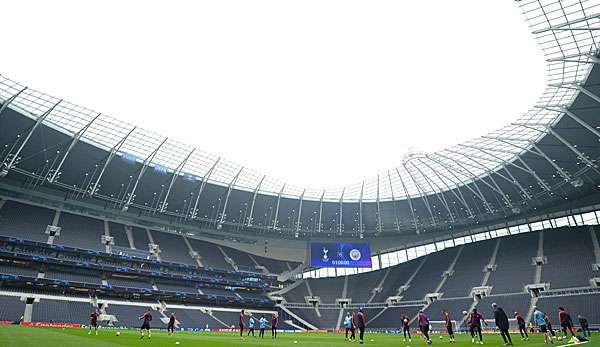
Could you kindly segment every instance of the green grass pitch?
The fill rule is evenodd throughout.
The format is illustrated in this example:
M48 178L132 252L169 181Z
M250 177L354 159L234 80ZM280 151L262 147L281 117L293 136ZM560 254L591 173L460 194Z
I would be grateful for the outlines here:
M117 337L116 330L100 330L98 336L87 334L87 329L73 328L55 328L12 326L0 326L0 346L21 347L19 346L67 347L149 346L157 347L166 346L178 346L182 347L191 346L205 347L212 346L277 346L281 347L296 346L310 346L314 347L327 346L359 346L358 342L354 343L345 341L343 334L325 333L280 333L277 340L273 340L265 333L265 339L246 337L244 341L239 341L239 335L232 333L187 332L176 332L175 336L169 337L164 330L154 330L151 340L139 338L139 332L134 330L120 330L121 335ZM425 342L417 337L410 343L403 342L401 335L371 334L366 334L365 346L390 346L407 347L428 346ZM432 335L433 346L455 347L468 346L482 346L471 343L470 338L467 334L457 334L457 343L449 344L445 334L441 340L439 335ZM529 341L522 341L518 335L512 334L514 346L525 346L529 347L544 346L543 337L537 334L533 335ZM484 339L484 346L498 347L503 345L501 338L498 334L485 334ZM595 333L585 347L600 346L600 333ZM565 341L555 341L554 346L566 345Z

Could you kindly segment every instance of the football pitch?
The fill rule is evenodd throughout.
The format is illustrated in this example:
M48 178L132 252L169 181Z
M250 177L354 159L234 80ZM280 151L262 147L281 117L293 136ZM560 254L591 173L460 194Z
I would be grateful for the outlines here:
M56 328L13 326L0 326L0 346L82 347L135 346L201 346L279 346L283 347L294 346L358 346L359 342L353 343L345 341L343 334L325 333L279 333L277 340L273 340L265 333L265 339L247 337L241 342L238 335L234 333L193 332L176 332L175 336L169 337L165 330L157 330L153 332L152 339L140 339L138 330L119 330L121 335L117 336L117 330L100 330L98 336L88 334L87 329L75 328ZM415 336L411 343L403 342L401 335L387 334L367 334L365 340L365 346L398 346L403 347L428 346L424 341ZM482 346L471 343L470 337L466 334L457 334L457 342L453 344L449 343L445 335L441 340L438 334L432 336L434 346L458 347L463 346ZM517 334L512 334L514 346L545 346L541 335L533 333L529 341L522 341ZM484 334L484 345L495 347L503 346L501 338L498 334ZM594 333L586 346L600 346L600 333ZM555 341L555 346L567 345L567 341Z

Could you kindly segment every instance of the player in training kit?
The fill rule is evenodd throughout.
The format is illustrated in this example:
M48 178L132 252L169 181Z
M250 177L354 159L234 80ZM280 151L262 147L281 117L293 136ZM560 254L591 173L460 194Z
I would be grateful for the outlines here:
M352 316L349 311L347 313L344 319L345 335L345 339L349 341L349 332L351 332L352 328Z
M151 339L150 323L152 320L152 315L150 309L146 309L143 314L139 317L138 318L139 320L143 320L143 322L140 328L140 334L141 334L140 338L144 338L144 330L146 330L148 334L148 338Z
M168 324L167 328L168 336L172 336L174 333L174 329L176 321L176 317L174 313L171 313Z
M239 318L239 323L240 335L240 339L242 340L244 339L243 334L244 329L245 325L245 312L243 309L240 311Z
M272 339L276 339L277 337L278 315L277 317L276 313L273 313L271 319L271 325Z
M356 314L353 310L351 314L352 318L351 320L352 322L351 335L350 339L354 341L356 341L356 334L355 336L356 328Z
M359 334L360 344L364 344L364 334L366 327L366 317L364 313L362 308L360 308L358 313L356 316L356 326L357 326L359 330Z
M444 320L448 335L449 335L449 342L454 344L455 340L452 324L451 319L447 310L445 309L443 310L442 311L442 316Z
M473 309L469 316L468 320L469 324L469 329L472 339L472 343L478 343L483 344L482 330L481 325L482 321L487 327L487 323L483 317L480 313L478 313L477 309ZM475 342L475 332L477 332L479 336L479 342Z
M259 320L259 326L260 330L259 333L259 337L264 338L264 332L267 326L267 319L261 316L261 317Z
M255 321L253 317L254 316L250 316L249 320L248 321L248 332L247 334L249 337L251 333L253 337L255 336L254 333L254 329Z
M512 345L512 341L511 337L509 333L509 323L508 318L504 310L495 303L493 302L492 307L494 310L494 315L495 323L500 332L504 342L504 345Z
M578 319L583 333L584 333L584 336L591 337L591 333L590 333L588 320L584 317L580 315L578 315Z
M410 318L404 314L402 314L401 319L403 335L404 335L403 341L406 341L407 334L408 334L408 338L411 343L412 341L412 337L411 337L409 324L410 322Z
M426 341L428 343L432 343L432 342L429 336L429 329L430 323L428 319L428 318L423 311L419 311L417 319L418 321L419 328L421 332L423 337Z
M522 317L518 312L515 312L514 315L515 319L517 322L519 329L520 335L521 333L522 340L528 340L529 337L527 332L526 323L524 319Z
M544 343L547 344L548 342L553 343L548 334L548 330L547 327L546 322L544 319L545 314L542 312L536 307L534 307L533 319L535 324L538 328L540 332L544 334Z
M90 316L90 325L89 329L88 334L91 334L92 330L93 327L96 335L98 335L98 326L97 322L100 315L99 311L97 309L95 310L94 310Z
M544 319L546 323L547 328L552 337L552 338L556 338L556 335L552 327L552 324L550 319L548 315L546 314L544 314Z
M574 334L574 329L572 320L569 314L563 307L559 307L558 310L558 315L560 324L565 337L565 339L568 335L567 331L571 332L572 336L576 336Z

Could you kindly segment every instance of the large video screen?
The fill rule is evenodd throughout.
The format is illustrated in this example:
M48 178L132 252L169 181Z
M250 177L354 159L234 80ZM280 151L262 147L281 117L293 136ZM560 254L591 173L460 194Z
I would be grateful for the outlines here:
M365 243L310 243L310 265L316 267L353 267L370 268L372 264L369 244Z

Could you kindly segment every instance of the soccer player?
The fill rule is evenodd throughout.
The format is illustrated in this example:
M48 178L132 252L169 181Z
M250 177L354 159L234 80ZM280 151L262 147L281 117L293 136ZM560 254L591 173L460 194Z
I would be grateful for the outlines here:
M345 339L349 341L349 332L351 332L352 328L352 317L349 311L347 313L344 319L345 335Z
M167 328L168 336L172 336L174 332L174 329L176 321L176 317L174 313L171 313L168 324Z
M469 324L469 329L472 339L472 343L477 343L483 344L483 341L481 325L482 321L487 327L488 324L480 313L478 313L477 309L473 309L469 316L468 320ZM479 336L479 341L477 342L475 340L475 332L477 332Z
M264 338L264 332L266 328L267 324L267 319L265 319L262 315L261 318L259 320L259 326L260 330L259 333L259 337Z
M553 343L553 342L549 337L547 329L546 321L544 319L544 313L540 311L537 307L534 307L533 319L535 324L538 328L540 332L544 334L544 343L547 344L548 342Z
M571 332L572 336L576 336L574 334L574 329L572 320L569 314L563 307L559 307L558 310L558 315L560 324L565 337L565 339L568 335L567 331Z
M100 315L99 311L97 309L93 311L90 316L90 325L88 333L88 335L91 334L92 330L92 326L93 327L95 331L95 335L98 335L98 326L97 321Z
M550 319L548 315L546 314L544 314L544 319L546 323L548 331L550 332L551 336L551 338L555 338L556 336L556 335L552 327L552 324Z
M354 341L355 343L356 339L356 334L355 336L356 328L356 314L353 310L351 314L352 318L351 320L352 322L351 335L350 339Z
M419 328L420 330L424 339L426 339L426 342L430 344L432 342L429 336L429 329L430 323L427 316L425 314L421 309L418 313L418 319L417 317Z
M151 336L150 325L150 321L152 321L152 315L150 309L146 309L143 314L139 317L138 318L139 320L143 320L143 322L140 328L141 340L144 336L144 330L146 330L148 334L148 337L150 340Z
M276 339L277 337L277 331L278 321L278 317L276 313L273 313L271 319L271 325L272 339Z
M583 333L584 333L584 337L585 336L591 337L591 333L590 333L588 320L584 317L580 315L578 315L578 319Z
M242 340L244 339L243 334L244 329L245 325L245 312L243 308L240 312L239 317L240 338Z
M443 308L442 312L442 316L444 320L448 335L449 335L449 341L450 343L454 343L455 341L451 319L447 310Z
M408 334L409 343L410 342L412 342L412 338L411 337L409 324L410 322L410 318L404 314L402 314L401 319L403 335L404 335L403 341L404 341L405 343L407 334Z
M514 315L518 325L520 334L521 334L522 340L528 340L529 337L527 332L526 323L524 319L522 317L518 312L515 312Z
M364 332L366 328L366 317L364 313L362 308L360 308L358 313L356 316L356 324L359 330L359 334L360 344L364 344Z
M494 315L495 323L500 332L501 335L504 341L504 345L512 345L512 341L509 332L509 325L508 318L504 310L495 303L493 302L492 307L494 311Z
M251 333L253 337L255 337L254 332L254 327L255 321L253 317L254 316L250 316L249 320L248 321L248 331L247 336L250 336Z

